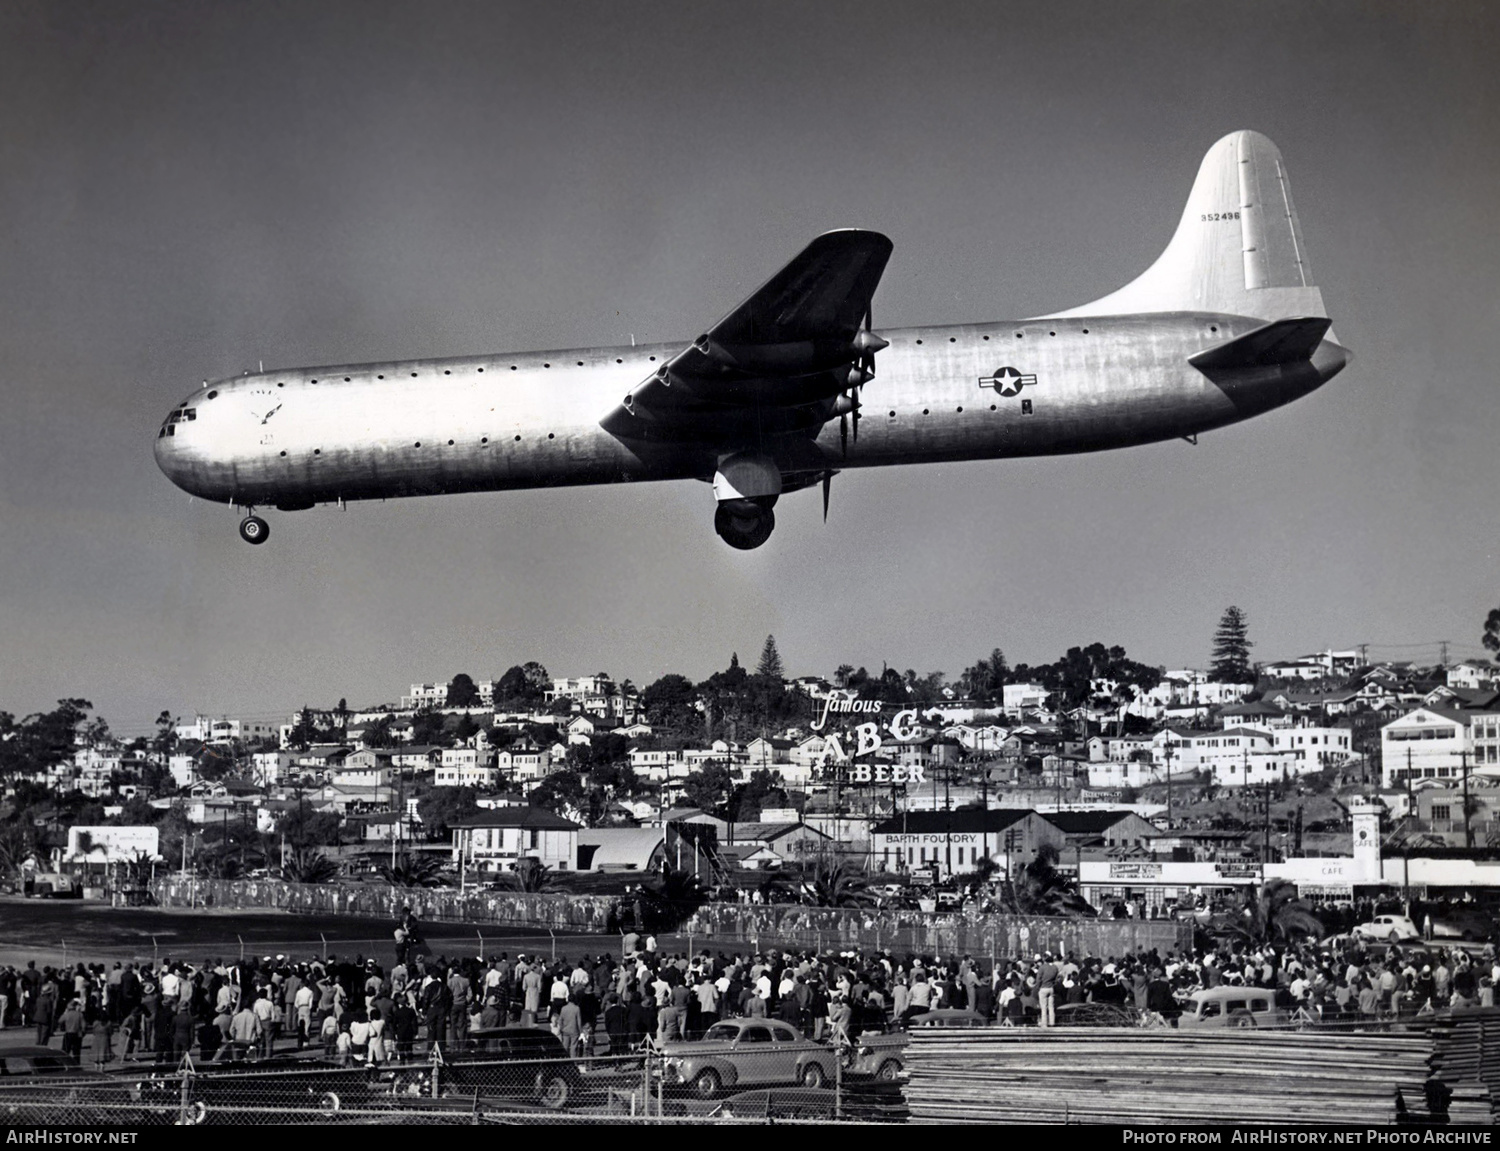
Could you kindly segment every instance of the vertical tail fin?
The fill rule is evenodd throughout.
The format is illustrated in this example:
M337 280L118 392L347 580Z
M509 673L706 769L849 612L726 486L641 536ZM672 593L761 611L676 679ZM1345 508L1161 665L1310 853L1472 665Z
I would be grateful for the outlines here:
M1281 153L1267 137L1252 131L1236 131L1210 147L1202 163L1177 230L1159 259L1133 282L1106 297L1056 315L1095 315L1182 311L1202 311L1251 316L1271 320L1292 317L1327 317L1321 294L1314 284Z

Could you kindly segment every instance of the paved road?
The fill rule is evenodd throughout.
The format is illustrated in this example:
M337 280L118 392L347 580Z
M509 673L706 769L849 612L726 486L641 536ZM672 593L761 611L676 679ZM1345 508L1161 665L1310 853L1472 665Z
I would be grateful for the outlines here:
M39 964L144 960L177 956L195 964L206 958L234 958L255 953L309 958L327 951L341 956L356 951L387 965L393 961L393 924L385 919L290 914L283 912L115 908L102 903L0 896L0 962L19 966L34 958ZM488 956L500 951L553 953L554 940L546 931L490 925L474 926L424 923L423 934L436 954ZM573 957L618 948L616 937L589 934L557 935L557 954Z

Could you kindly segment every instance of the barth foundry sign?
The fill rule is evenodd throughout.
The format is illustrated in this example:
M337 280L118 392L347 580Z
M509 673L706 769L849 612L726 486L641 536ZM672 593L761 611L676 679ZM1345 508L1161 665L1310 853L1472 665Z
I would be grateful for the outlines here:
M884 746L882 730L897 743L915 743L923 737L916 708L899 710L884 729L875 719L859 724L844 736L853 741L853 747L847 750L838 732L824 736L824 747L817 763L818 768L843 768L847 782L854 783L925 783L924 769L920 764L900 765L855 762L859 757L871 755ZM879 714L884 705L880 701L827 697L825 701L823 715L810 727L820 733L825 727L831 713Z

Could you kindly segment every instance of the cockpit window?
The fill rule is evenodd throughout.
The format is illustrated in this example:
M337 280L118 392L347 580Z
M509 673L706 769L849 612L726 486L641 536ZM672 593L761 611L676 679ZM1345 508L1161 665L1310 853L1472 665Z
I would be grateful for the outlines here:
M174 409L169 415L167 422L169 425L181 422L194 421L196 418L196 409L190 408L184 408L180 409Z

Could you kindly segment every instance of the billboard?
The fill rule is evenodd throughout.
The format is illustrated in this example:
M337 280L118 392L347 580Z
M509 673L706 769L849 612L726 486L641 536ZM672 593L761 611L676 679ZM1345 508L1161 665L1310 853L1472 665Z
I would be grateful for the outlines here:
M116 863L132 862L143 855L149 860L159 856L159 829L154 826L75 826L69 828L67 850L64 858L65 862Z

